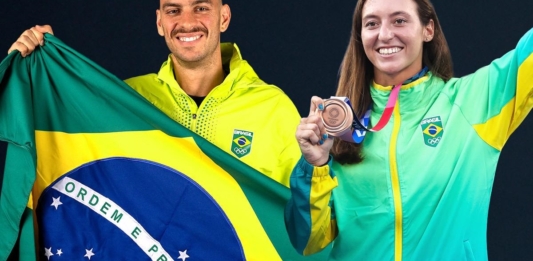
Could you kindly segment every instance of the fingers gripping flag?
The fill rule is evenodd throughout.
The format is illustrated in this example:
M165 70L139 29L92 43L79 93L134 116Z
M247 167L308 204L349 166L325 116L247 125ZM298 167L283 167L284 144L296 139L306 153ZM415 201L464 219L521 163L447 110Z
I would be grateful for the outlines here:
M0 261L15 254L22 260L215 260L324 260L324 256L305 258L296 253L289 242L283 221L283 208L289 196L288 189L254 170L167 117L120 80L50 35L45 35L46 44L24 60L18 53L11 53L0 65L0 139L8 142L7 154L0 199Z

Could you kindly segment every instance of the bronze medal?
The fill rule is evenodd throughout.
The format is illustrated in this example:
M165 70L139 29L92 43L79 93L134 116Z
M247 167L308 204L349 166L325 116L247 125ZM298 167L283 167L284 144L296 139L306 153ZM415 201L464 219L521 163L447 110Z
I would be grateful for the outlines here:
M351 108L349 104L340 99L334 98L329 99L324 99L324 110L319 112L319 116L320 116L328 134L329 135L335 137L340 137L347 132L351 132L351 130L353 119L353 113Z

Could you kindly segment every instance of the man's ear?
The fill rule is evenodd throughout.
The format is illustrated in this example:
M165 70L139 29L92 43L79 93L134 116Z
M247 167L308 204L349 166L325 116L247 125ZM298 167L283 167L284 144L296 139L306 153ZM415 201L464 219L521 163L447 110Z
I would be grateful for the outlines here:
M159 9L157 9L156 12L156 22L158 33L160 36L164 36L164 32L162 27L161 24L161 13Z
M221 9L221 19L220 30L221 32L225 32L229 26L231 18L231 12L230 7L226 4L224 4Z

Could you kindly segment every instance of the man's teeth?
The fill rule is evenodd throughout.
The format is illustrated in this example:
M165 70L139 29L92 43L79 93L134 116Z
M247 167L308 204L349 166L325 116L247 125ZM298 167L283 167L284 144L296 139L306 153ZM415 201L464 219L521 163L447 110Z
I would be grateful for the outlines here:
M379 53L382 54L391 54L399 52L402 49L398 47L394 47L392 48L383 48L379 49Z
M196 36L192 37L179 37L179 39L180 41L189 42L196 40L200 38L200 36Z

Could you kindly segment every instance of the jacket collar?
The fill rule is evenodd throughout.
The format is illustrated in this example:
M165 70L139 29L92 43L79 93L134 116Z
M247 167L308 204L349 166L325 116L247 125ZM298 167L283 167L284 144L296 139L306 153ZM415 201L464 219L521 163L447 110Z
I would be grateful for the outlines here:
M435 94L440 91L439 88L443 86L437 83L443 80L429 72L427 74L409 83L402 85L400 91L398 99L399 108L401 108L400 113L405 113L410 111L414 111L425 108L426 105L432 101L429 100L433 99ZM384 109L393 86L383 86L373 82L370 89L373 102L373 110L377 112L382 112Z
M223 67L227 74L223 82L212 90L209 95L215 91L219 95L228 96L231 92L235 85L236 81L243 72L241 71L247 71L245 66L249 67L243 59L238 46L234 43L221 43L221 51ZM158 73L158 79L179 92L185 93L176 80L174 76L173 65L171 57L172 54L169 54L168 58L162 65ZM253 70L250 71L257 77L253 71Z

